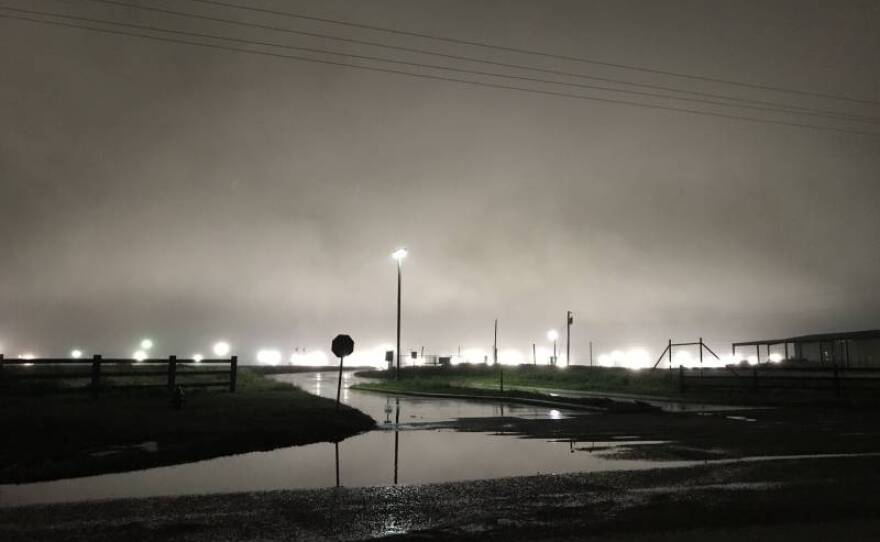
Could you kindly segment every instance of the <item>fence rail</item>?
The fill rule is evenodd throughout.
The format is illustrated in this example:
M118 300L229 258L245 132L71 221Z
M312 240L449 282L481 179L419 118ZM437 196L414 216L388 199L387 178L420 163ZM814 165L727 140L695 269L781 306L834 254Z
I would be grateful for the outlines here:
M198 361L174 356L141 360L122 358L104 358L98 354L89 359L59 358L7 359L0 353L0 382L5 386L23 381L57 380L88 381L86 385L58 388L58 391L88 390L97 397L103 387L122 388L153 388L164 387L173 391L176 387L187 388L203 388L214 387L227 388L234 393L237 385L238 363L237 355L227 359L207 359ZM120 378L131 379L123 382L113 381ZM165 382L154 382L158 378L163 378ZM194 381L193 377L203 377Z
M787 390L828 390L838 397L850 391L880 391L880 369L861 368L857 369L829 368L796 368L788 369L770 368L764 369L757 366L749 369L738 368L726 369L726 374L719 369L703 371L686 369L680 366L678 373L680 392L696 389L748 389L757 390L764 389Z

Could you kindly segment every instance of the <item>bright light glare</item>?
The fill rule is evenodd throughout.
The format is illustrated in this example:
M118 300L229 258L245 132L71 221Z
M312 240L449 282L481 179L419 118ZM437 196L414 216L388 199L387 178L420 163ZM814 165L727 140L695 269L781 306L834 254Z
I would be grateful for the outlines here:
M461 358L461 362L466 363L482 363L486 361L488 354L487 350L476 348L469 348L462 351Z
M77 349L73 349L70 353L71 358L75 359L79 359L81 358L83 354L81 350Z
M615 350L610 353L599 354L598 361L599 366L606 367L617 367L635 370L652 367L652 361L648 352L642 348L632 348L626 352L619 350Z
M523 353L516 349L507 349L499 351L498 357L501 364L508 365L517 365L522 364L526 362L525 357Z
M781 354L777 353L773 353L769 355L769 360L774 363L778 363L782 361L783 360L783 356Z
M270 349L262 349L257 352L257 359L258 363L265 365L277 365L281 362L282 356L280 350L268 348Z
M134 352L132 356L137 362L141 362L147 359L147 353L143 350L138 350Z
M758 364L758 360L757 356L753 355L747 358L748 363L751 365L756 365Z
M33 360L35 357L36 356L32 353L25 353L19 356L20 359L29 360Z
M690 352L686 351L677 351L673 356L673 367L681 366L686 367L690 367L694 366L695 362Z
M397 261L400 262L407 256L408 252L405 248L402 247L397 249L392 253L392 258Z
M153 342L152 340L147 338L148 339L143 339L140 343L140 348L143 350L150 350L153 346Z
M368 366L382 369L387 367L387 363L385 360L385 351L394 350L394 345L387 343L382 343L370 348L357 348L350 356L346 357L345 365L352 366ZM304 361L296 363L306 364Z
M744 359L742 355L727 354L721 356L721 365L735 365L740 363Z
M556 341L559 337L559 333L554 329L547 331L547 336L548 340L552 341Z
M227 342L223 341L217 341L213 346L213 353L217 356L224 357L228 355L230 351L230 346Z
M193 361L197 363L201 362L204 359L202 354L197 353L192 356Z

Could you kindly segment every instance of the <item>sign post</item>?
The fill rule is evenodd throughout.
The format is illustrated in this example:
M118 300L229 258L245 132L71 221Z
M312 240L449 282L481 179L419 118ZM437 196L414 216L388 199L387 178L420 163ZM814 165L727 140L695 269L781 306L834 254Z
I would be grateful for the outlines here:
M336 410L339 410L341 394L343 363L344 358L352 353L354 349L354 341L349 335L341 334L335 337L332 342L331 347L332 352L339 358L339 368L336 403Z

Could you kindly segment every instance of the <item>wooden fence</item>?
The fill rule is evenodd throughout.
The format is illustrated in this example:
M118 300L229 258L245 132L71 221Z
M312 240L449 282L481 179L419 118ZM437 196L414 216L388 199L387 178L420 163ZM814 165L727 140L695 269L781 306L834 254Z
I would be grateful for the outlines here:
M682 393L696 389L719 389L760 390L764 389L783 390L826 390L838 397L851 392L868 391L880 391L880 369L870 368L846 369L834 367L822 368L784 368L761 366L746 368L720 368L704 370L696 369L686 369L680 366L678 372L679 388Z
M209 359L197 361L193 359L179 359L175 356L142 360L109 358L96 355L89 359L55 358L25 359L7 359L0 353L0 384L7 388L16 383L38 381L62 381L68 385L56 387L57 391L89 390L93 395L98 395L102 388L166 388L173 391L176 387L187 388L207 388L214 387L227 388L231 393L236 391L238 364L237 355L227 359Z

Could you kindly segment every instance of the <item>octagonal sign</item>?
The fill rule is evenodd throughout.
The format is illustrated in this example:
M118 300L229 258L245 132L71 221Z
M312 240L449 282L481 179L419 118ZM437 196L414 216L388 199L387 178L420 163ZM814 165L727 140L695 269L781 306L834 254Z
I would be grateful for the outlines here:
M341 358L349 355L353 352L354 346L354 341L349 335L341 334L333 338L331 350L336 356Z

